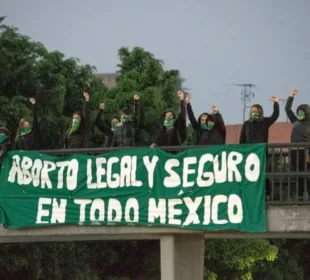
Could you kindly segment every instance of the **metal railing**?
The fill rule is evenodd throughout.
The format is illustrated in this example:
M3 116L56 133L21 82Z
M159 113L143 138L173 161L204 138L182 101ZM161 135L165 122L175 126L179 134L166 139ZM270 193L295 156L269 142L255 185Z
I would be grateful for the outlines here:
M267 144L268 151L266 181L266 203L270 205L287 205L296 204L294 205L310 204L310 199L309 195L310 191L310 168L309 159L310 143L283 143L279 144ZM102 154L116 150L125 149L136 149L147 148L145 147L128 147L124 148L96 148L78 149L44 150L39 152L56 156L63 156L76 153L84 153L92 155L97 155ZM162 149L167 151L176 153L188 149L200 148L203 146L171 146L167 147L159 147Z

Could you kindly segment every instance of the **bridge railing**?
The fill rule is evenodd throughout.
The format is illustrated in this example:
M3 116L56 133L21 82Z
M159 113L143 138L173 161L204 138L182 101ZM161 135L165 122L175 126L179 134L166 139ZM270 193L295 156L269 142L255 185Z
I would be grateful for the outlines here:
M266 196L267 204L278 205L289 205L293 204L297 205L306 204L310 204L310 200L309 196L310 190L310 161L309 159L310 143L284 143L279 144L268 144L267 147L268 150L266 188L270 194ZM114 150L127 149L137 149L143 147L128 147L124 148L101 148L49 150L39 151L42 153L58 156L63 156L75 153L84 153L92 155L97 155L106 153ZM186 149L190 149L201 148L201 146L173 146L171 147L159 147L162 149L171 152L180 152Z

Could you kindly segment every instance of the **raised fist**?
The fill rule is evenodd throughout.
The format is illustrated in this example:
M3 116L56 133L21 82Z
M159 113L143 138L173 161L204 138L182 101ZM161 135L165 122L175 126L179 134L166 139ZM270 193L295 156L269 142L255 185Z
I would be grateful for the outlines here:
M179 90L178 92L177 90L177 94L180 100L184 100L184 93L183 92Z
M218 112L218 109L216 105L212 105L211 107L211 111L214 113Z
M186 96L186 103L189 104L191 103L191 96L192 95L188 94Z
M37 104L36 103L36 99L34 98L29 98L29 102L33 105Z
M139 99L139 95L135 94L133 97L135 101L138 101Z
M291 94L294 96L296 96L298 93L298 89L293 89L295 90L292 90Z
M278 103L279 101L279 97L275 96L272 96L271 99L274 103Z

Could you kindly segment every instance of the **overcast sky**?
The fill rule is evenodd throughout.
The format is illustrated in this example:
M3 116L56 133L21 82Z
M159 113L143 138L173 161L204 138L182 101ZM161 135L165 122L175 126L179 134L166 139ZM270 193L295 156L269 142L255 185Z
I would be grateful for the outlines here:
M208 110L212 104L216 104L222 112L226 123L240 123L242 119L242 106L239 88L221 85L240 83L252 83L258 86L252 103L259 103L264 106L266 114L270 114L272 107L269 97L274 94L286 99L291 89L297 87L301 91L295 103L310 103L310 0L158 0L154 1L142 0L109 0L0 0L0 15L7 15L6 24L14 25L34 40L43 42L49 50L59 50L68 56L79 57L82 63L88 63L96 66L99 72L115 72L118 61L117 50L123 46L140 46L151 52L158 58L163 60L167 68L179 69L186 80L185 86L191 89L193 97L193 107L196 114ZM281 107L280 120L286 121L283 103Z

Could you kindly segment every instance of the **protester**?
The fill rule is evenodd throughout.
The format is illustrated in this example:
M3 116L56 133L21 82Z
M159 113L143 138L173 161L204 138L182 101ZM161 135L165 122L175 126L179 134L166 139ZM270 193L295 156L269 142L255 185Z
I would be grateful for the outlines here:
M286 113L288 118L292 124L291 139L291 143L298 143L302 142L305 143L309 143L310 147L310 106L306 104L302 104L297 107L296 113L297 115L294 114L292 110L292 105L295 97L298 93L298 89L294 89L291 93L291 96L287 100L285 108ZM290 154L291 156L291 164L292 170L297 171L306 171L306 166L309 161L309 149L299 148L301 149L292 149ZM298 179L299 185L303 185L304 181L303 177Z
M155 142L150 147L161 146L177 146L181 145L185 141L187 137L186 122L186 112L184 100L185 95L182 91L178 91L177 94L180 100L180 112L177 116L173 110L169 109L164 112L163 117L164 118L163 125L160 129Z
M272 100L274 104L273 109L273 114L269 117L264 117L264 112L262 106L258 104L251 106L250 114L250 118L243 124L240 136L240 144L253 143L268 143L269 129L272 124L275 123L279 116L279 98L275 96L272 96Z
M110 147L111 145L112 138L118 124L119 122L120 124L120 119L117 117L113 117L111 121L111 128L104 124L103 113L105 108L105 104L103 103L102 102L99 106L99 110L96 117L95 124L97 128L101 131L104 136L105 139L104 144L105 147Z
M88 146L89 139L90 133L90 118L89 97L89 93L85 92L83 93L85 102L84 107L83 113L79 112L75 112L72 117L72 122L69 129L68 130L65 137L65 148L68 149L72 149L87 148Z
M216 106L211 106L212 114L206 113L202 113L199 117L197 121L194 115L191 104L191 96L187 95L186 99L188 116L193 129L194 129L196 137L196 145L208 145L225 144L226 136L226 130L224 122L222 116L219 112Z
M33 116L33 120L32 125L29 120L25 119L24 118L20 120L15 139L14 144L14 148L17 150L35 150L40 149L40 145L38 122L37 118L36 99L34 98L30 98L29 101L32 105Z
M120 112L121 117L119 123L117 123L112 140L111 146L114 147L131 147L135 146L136 135L139 128L140 108L139 101L139 97L136 93L133 97L134 99L134 111L130 108L123 108Z
M250 112L250 118L243 124L240 137L240 144L257 143L268 143L269 131L270 126L275 123L279 116L279 98L275 96L272 96L272 100L274 104L273 109L273 114L269 117L264 117L264 114L262 106L258 104L252 105ZM266 199L269 200L270 198L270 182L268 178L266 178ZM266 154L267 162L266 166L268 170L268 150L266 150Z
M0 128L0 168L2 163L2 162L5 155L8 151L12 149L10 138L11 133L6 127L2 126Z

